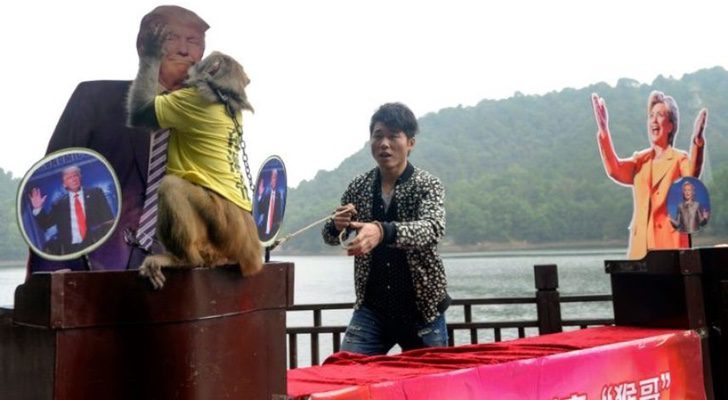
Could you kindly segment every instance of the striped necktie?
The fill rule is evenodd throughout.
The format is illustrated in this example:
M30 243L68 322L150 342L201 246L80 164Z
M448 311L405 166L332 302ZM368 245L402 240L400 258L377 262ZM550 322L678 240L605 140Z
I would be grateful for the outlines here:
M153 131L150 141L150 156L149 160L147 184L142 214L139 223L139 227L136 233L136 238L141 248L147 251L151 248L154 238L157 219L158 188L165 174L167 162L167 150L170 134L168 129Z

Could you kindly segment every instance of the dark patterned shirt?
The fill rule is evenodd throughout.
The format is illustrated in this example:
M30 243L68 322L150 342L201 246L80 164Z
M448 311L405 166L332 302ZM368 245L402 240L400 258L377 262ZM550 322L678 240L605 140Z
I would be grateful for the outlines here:
M394 320L408 323L422 319L416 305L413 282L407 259L405 250L385 245L392 242L394 230L389 223L397 220L397 203L392 201L394 190L391 194L390 203L387 208L381 190L381 174L377 173L374 180L372 214L374 220L381 222L383 227L390 236L383 238L384 245L380 245L372 250L372 257L363 304L368 308L376 311ZM395 191L398 184L410 178L414 169L409 167L395 183ZM386 229L384 225L390 225Z
M355 284L356 298L355 309L363 304L386 305L398 297L403 304L392 312L399 313L407 310L407 300L413 297L407 293L413 293L415 306L423 322L430 322L446 309L449 298L446 291L446 278L443 263L437 251L437 245L445 232L444 188L437 177L409 164L395 185L394 196L388 213L392 221L381 220L385 233L383 242L370 253L355 257ZM353 203L358 211L356 219L361 222L372 222L385 211L374 207L382 205L379 169L375 168L357 177L350 183L341 200L342 205ZM328 220L322 231L325 243L339 245L338 232L332 220ZM387 292L380 284L389 277L396 279L396 291ZM381 270L388 267L401 268L388 272ZM376 288L367 284L371 278L375 280ZM403 278L412 279L409 283L401 282ZM368 295L377 296L377 299L366 299Z

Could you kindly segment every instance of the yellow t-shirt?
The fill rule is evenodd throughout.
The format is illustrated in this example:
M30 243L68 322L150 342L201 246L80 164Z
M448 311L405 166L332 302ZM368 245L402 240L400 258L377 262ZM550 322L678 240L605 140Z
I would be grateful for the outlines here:
M167 172L214 191L248 212L252 211L252 204L240 173L239 156L241 136L236 130L233 122L222 104L207 102L197 95L197 90L193 88L186 88L155 97L155 111L160 127L170 129L171 134L169 143ZM242 124L242 113L237 117Z

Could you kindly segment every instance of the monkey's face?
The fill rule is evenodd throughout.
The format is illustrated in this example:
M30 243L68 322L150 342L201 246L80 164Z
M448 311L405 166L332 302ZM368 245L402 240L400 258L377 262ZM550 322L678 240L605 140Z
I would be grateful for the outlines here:
M181 88L187 76L187 72L190 67L201 60L205 48L204 33L193 27L175 23L171 23L166 26L167 34L164 39L163 48L163 56L161 62L159 77L160 82L167 90L173 90Z
M247 96L245 92L245 87L251 82L242 66L236 60L229 56L216 51L209 55L199 63L190 68L188 82L193 82L193 85L198 83L203 82L227 94L232 96L242 103L242 108L247 109L252 111L252 107L247 100Z
M228 89L236 93L241 93L250 82L250 80L241 65L231 57L222 53L215 51L208 56L198 64L193 67L190 72L190 79L196 79L201 78L202 80L213 81L220 86Z

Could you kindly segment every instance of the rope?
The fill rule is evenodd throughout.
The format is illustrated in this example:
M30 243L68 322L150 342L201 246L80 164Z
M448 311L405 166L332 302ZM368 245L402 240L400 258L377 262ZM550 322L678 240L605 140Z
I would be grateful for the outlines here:
M330 214L325 217L315 221L296 231L287 235L281 239L277 239L268 249L271 250L300 234L306 231L315 226L325 222L338 216L350 211L349 209L345 209L338 212L334 212ZM345 228L342 232L346 232Z

